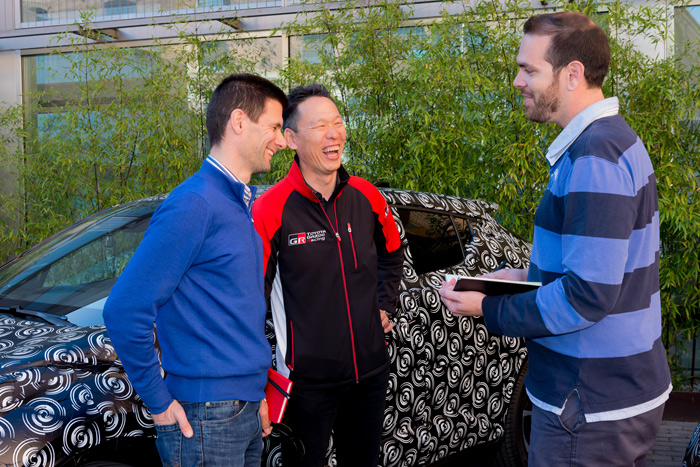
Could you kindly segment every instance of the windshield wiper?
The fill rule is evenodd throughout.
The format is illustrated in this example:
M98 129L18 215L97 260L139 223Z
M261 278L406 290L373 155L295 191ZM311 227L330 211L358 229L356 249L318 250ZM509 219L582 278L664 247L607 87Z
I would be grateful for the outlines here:
M16 306L0 306L0 314L5 313L9 314L13 316L28 319L37 319L46 323L59 326L75 326L67 320L67 318L58 316L48 313L23 309L18 305Z

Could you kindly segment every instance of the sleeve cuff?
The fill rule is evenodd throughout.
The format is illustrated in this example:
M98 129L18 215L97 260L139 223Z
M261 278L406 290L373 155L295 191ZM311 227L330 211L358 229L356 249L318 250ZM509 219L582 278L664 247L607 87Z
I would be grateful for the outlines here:
M498 315L497 310L500 303L500 296L485 296L482 302L482 311L487 329L491 332L499 334L503 334L503 331L499 325L497 317Z

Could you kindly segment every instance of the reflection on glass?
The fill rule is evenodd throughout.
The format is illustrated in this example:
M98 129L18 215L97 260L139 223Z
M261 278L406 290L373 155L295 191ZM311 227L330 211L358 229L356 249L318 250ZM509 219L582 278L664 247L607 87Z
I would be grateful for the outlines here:
M236 10L252 8L261 8L282 6L282 0L129 0L84 0L80 2L73 0L20 0L20 10L22 27L44 26L73 23L81 19L81 12L89 11L93 21L104 21L161 16L176 14L190 14L196 12Z
M277 70L283 66L282 47L282 37L262 37L237 40L222 41L211 43L212 50L210 50L206 59L206 64L214 69L214 71L225 72L231 69L227 63L233 59L240 64L245 63L257 73L270 77L270 73Z
M691 70L694 64L696 67L700 56L700 5L675 8L674 16L675 36L675 51L676 55L687 70ZM696 74L690 76L691 81L697 85L700 80L700 76Z
M700 48L700 5L696 6L680 7L675 9L674 21L677 53L683 53L688 48L694 50L696 57Z
M96 216L50 239L22 257L7 265L0 271L0 306L19 306L23 309L62 315L95 303L107 297L111 289L138 246L150 221L154 205L145 204L141 207L116 209Z
M309 63L320 63L320 51L324 49L327 54L332 52L330 44L323 42L327 35L325 34L311 34L313 35L296 36L290 37L290 56L299 58Z
M460 229L459 235L455 230L455 226L450 215L418 210L409 209L404 207L397 207L397 212L408 242L413 263L414 270L419 274L449 267L455 265L455 258L464 258L464 251L460 243L460 237L464 240L471 240L470 230L465 220L460 219L458 224Z

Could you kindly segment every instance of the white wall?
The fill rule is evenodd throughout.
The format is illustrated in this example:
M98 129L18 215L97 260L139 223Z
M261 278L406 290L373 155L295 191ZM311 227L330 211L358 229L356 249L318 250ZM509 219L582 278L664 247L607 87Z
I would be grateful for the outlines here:
M15 27L15 20L16 12L15 8L16 4L16 0L0 0L0 32L5 31L12 31Z
M11 105L21 103L21 99L20 95L22 91L21 86L21 59L19 51L11 50L9 51L0 51L0 82L0 105L11 104Z
M0 108L10 105L20 104L22 88L21 83L21 61L19 51L0 51ZM17 191L16 182L13 176L0 166L0 195L7 195ZM4 130L0 127L0 132Z

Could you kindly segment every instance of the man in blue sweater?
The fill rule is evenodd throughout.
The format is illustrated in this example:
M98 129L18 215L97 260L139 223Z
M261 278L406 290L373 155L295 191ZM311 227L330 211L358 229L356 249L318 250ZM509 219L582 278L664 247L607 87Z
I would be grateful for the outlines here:
M527 338L529 367L525 385L533 406L529 466L641 466L657 435L665 402L671 389L669 370L661 338L661 316L659 278L659 212L653 167L643 143L618 113L618 99L604 97L601 87L609 66L609 44L605 33L586 16L575 11L533 16L526 22L517 62L520 70L513 84L523 95L526 118L538 122L552 122L564 128L546 153L551 178L536 213L532 255L529 270L503 270L489 275L494 278L539 281L544 285L536 291L514 295L488 296L475 292L454 292L452 280L439 290L446 306L457 316L484 316L487 327L495 333Z
M157 446L164 465L246 467L259 466L262 452L262 434L270 431L263 391L272 354L264 332L266 309L263 278L262 242L254 227L251 210L256 188L247 186L252 174L269 171L272 154L286 146L282 132L282 111L289 104L284 92L272 83L256 75L238 74L227 77L213 92L205 120L212 150L199 171L175 188L154 214L143 240L112 291L104 310L104 318L111 340L136 391L152 413L158 434ZM156 325L162 357L163 378L154 344L153 321Z

